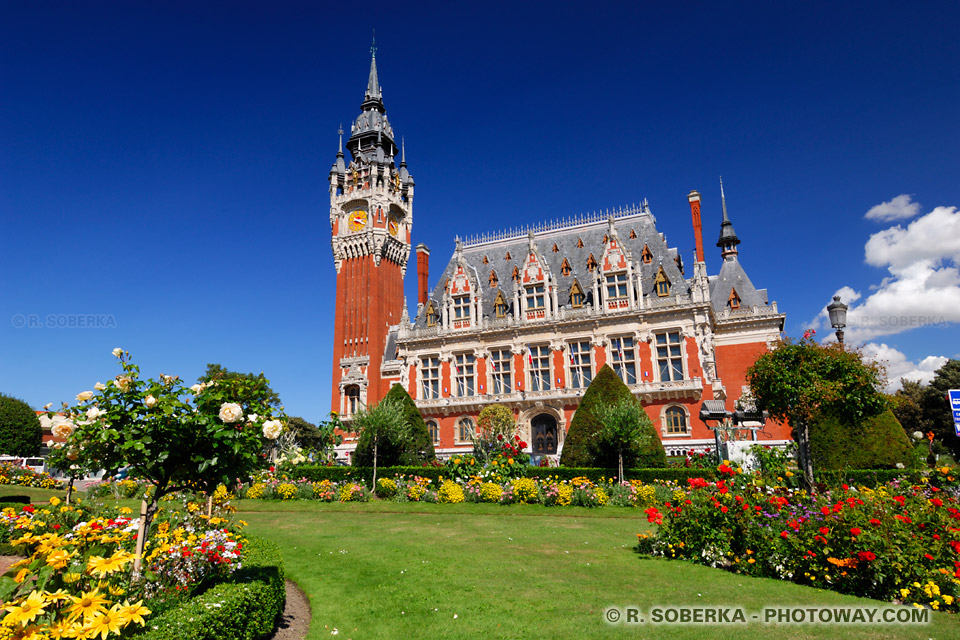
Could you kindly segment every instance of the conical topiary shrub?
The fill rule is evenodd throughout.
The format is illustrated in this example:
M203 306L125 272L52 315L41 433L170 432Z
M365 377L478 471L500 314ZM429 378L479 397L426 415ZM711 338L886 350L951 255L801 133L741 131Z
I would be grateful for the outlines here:
M604 365L596 375L584 394L566 435L560 460L561 466L576 467L602 467L611 468L617 466L617 455L615 451L596 450L591 444L601 425L594 413L594 407L601 405L612 405L627 400L635 400L629 389L608 365ZM649 423L643 427L649 437L645 446L625 460L625 467L666 467L666 454L655 428Z
M407 432L403 434L389 434L388 438L379 442L378 449L378 466L416 465L436 459L432 440L419 410L411 397L400 384L394 384L383 401L392 400L399 404L404 414ZM356 466L373 466L372 439L361 436L352 458L352 464Z
M838 419L831 417L823 418L810 427L810 442L813 462L815 469L831 470L854 469L879 469L894 468L898 463L909 467L913 448L905 431L890 409L879 415L864 420L862 424L854 426L842 425Z
M34 410L25 402L16 398L0 394L0 454L16 456L34 456L38 454L42 443L42 428L38 417Z

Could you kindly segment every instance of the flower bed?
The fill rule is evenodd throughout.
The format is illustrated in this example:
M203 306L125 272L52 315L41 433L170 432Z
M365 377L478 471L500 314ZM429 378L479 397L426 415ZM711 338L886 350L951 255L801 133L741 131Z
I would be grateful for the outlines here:
M0 463L0 485L15 485L48 489L59 489L64 487L63 483L53 478L48 474L44 472L37 472L30 468L18 466L11 463Z
M960 506L953 488L944 489L927 482L919 484L892 482L874 489L842 487L813 495L783 486L768 486L735 476L711 482L693 480L661 508L648 508L648 521L660 526L654 536L639 535L638 552L685 560L755 576L772 577L860 596L957 612L960 593Z

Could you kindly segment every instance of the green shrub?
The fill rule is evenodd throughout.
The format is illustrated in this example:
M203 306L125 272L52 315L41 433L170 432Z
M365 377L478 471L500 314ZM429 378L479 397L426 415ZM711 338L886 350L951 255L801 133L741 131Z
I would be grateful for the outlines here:
M16 456L35 456L39 453L42 442L42 429L38 416L26 402L0 393L0 454Z
M815 471L815 481L836 489L840 485L876 487L900 478L905 478L910 484L918 484L921 480L921 474L917 471L894 469L878 469L874 470L864 469L856 470L825 470Z
M431 437L419 410L407 391L400 384L395 384L382 401L396 401L404 415L407 431L406 438L399 434L393 434L388 438L380 440L377 453L378 461L377 466L414 465L435 460L435 453ZM371 466L373 462L373 438L362 434L352 455L354 466Z
M3 496L0 500L0 508L10 506L18 508L18 505L29 504L31 503L31 498L26 495L10 495L8 496Z
M134 637L146 640L254 640L271 632L278 617L282 613L285 600L285 582L280 550L274 543L249 537L242 568L233 573L230 579L187 601L181 606L148 620L144 631Z
M593 408L602 405L614 405L622 401L634 399L629 389L608 365L604 365L597 374L585 392L574 416L564 442L560 462L562 466L577 467L612 466L610 457L615 460L617 454L608 455L602 452L594 452L592 445L601 426ZM649 437L644 447L631 460L625 460L625 466L656 467L666 467L666 454L657 432L652 423L644 426L644 431Z
M888 410L878 416L866 419L859 425L842 425L838 419L831 417L823 419L810 427L810 442L815 470L862 469L893 469L898 464L910 466L912 458L912 446L903 428L897 420L892 411Z

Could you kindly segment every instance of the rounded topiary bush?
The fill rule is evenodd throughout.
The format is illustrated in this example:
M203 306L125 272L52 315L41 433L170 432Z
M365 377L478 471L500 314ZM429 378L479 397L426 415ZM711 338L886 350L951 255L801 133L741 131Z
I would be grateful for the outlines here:
M890 409L877 416L865 419L860 425L843 425L837 418L827 417L812 425L810 431L810 444L815 468L826 470L851 469L879 469L894 468L897 464L910 465L912 456L912 446L903 428Z
M34 456L39 453L42 442L42 428L38 417L33 409L25 402L16 398L0 394L0 454L18 456Z
M602 405L613 405L625 400L634 401L633 396L629 389L608 365L604 365L597 374L585 392L571 422L563 447L560 462L561 466L576 467L617 467L616 453L597 451L591 445L602 425L594 413L596 407ZM659 436L651 422L644 426L644 432L649 436L644 447L629 457L625 456L624 463L625 468L636 466L645 468L666 466L666 454Z

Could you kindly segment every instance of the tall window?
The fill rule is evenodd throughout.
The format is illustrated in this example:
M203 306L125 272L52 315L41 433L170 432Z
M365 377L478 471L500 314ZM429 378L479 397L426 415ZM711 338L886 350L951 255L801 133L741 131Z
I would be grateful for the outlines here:
M437 422L432 420L426 422L426 425L429 433L433 443L438 444L440 440L439 435L439 426Z
M531 391L545 391L551 389L550 367L549 363L550 351L549 345L531 346L528 360L530 367Z
M457 441L463 443L472 442L471 438L475 432L475 428L473 420L469 417L465 417L458 422L457 437Z
M623 298L627 297L627 276L626 272L622 272L622 273L610 274L606 276L606 282L607 298L612 299Z
M461 397L471 396L475 395L475 356L472 354L459 354L454 356L454 365L457 395Z
M661 265L655 280L656 290L658 297L665 297L669 295L670 291L670 283Z
M656 333L657 362L661 381L684 380L680 331Z
M360 408L360 391L359 386L352 385L345 388L345 398L346 400L345 407L347 415L351 416L357 413Z
M507 394L512 392L512 352L508 349L493 349L490 357L491 361L493 385L493 392L496 394Z
M436 311L432 301L430 301L427 306L426 313L425 311L426 319L426 323L429 328L437 325L438 315Z
M636 350L634 338L630 336L611 338L611 353L614 370L621 379L627 384L635 384L637 380L636 372L637 368L636 361Z
M543 284L526 287L526 308L529 310L537 310L545 308L545 288Z
M682 408L674 406L667 409L664 414L665 430L666 434L683 434L687 433L687 419L685 411Z
M456 296L453 298L454 312L454 318L458 320L466 319L470 318L470 295L464 295L462 296Z
M592 379L591 354L591 346L589 340L569 342L570 360L570 386L573 388L586 388L590 383Z
M421 387L423 399L435 399L440 397L440 361L438 357L427 357L422 359L421 364Z

